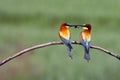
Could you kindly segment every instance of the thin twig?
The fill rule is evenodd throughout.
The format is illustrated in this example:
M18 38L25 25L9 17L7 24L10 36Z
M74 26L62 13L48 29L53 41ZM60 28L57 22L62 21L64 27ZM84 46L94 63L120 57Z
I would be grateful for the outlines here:
M11 56L10 56L2 61L0 62L0 66L1 66L15 58L30 51L41 48L54 45L63 45L63 43L61 42L49 42L47 43L46 43L34 46L23 50ZM109 55L114 57L119 60L120 60L120 55L118 55L112 52L100 47L96 46L92 46L89 48L94 49L96 49L106 53L106 54L110 54ZM81 43L77 41L73 41L72 44L80 44L81 46Z

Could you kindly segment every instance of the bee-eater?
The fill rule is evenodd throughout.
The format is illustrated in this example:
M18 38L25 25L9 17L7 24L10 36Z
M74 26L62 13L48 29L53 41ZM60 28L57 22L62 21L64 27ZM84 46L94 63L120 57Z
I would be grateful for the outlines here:
M88 62L90 60L89 49L90 49L91 35L91 24L82 24L81 26L83 30L80 34L80 41L82 45L84 48L85 54L84 52L84 57Z
M59 32L59 36L62 41L66 46L68 50L69 54L69 56L72 60L73 55L72 57L72 49L73 49L72 45L71 34L69 28L75 25L70 25L66 23L62 23L64 24L61 24Z

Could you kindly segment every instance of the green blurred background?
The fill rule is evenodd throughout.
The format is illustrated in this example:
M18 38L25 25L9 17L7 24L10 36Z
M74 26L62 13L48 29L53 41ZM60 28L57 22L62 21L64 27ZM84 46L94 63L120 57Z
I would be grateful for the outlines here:
M16 53L17 52L29 47L51 41L60 41L58 34L59 27L61 23L65 22L77 24L86 23L91 23L93 27L92 30L92 45L100 46L116 53L120 52L119 46L120 48L120 0L0 0L0 59L1 61L7 57ZM73 48L74 58L72 61L68 56L67 51L65 46L52 46L44 48L39 49L28 53L17 58L11 61L0 67L0 80L120 80L120 62L116 59L104 53L97 50L90 50L91 56L91 60L89 63L85 61L83 57L84 53L82 47L78 45L73 45L74 49ZM79 40L79 35L80 29L76 29L72 28L71 30L72 34L72 40Z

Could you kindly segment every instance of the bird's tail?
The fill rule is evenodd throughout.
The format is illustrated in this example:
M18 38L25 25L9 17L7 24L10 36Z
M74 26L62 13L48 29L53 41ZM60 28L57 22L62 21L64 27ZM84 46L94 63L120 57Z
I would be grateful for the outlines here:
M72 50L73 48L71 44L68 44L68 46L69 56L72 60L73 59Z
M88 44L87 43L85 47L84 45L84 52L85 50L84 57L88 62L90 59L89 48L90 48Z

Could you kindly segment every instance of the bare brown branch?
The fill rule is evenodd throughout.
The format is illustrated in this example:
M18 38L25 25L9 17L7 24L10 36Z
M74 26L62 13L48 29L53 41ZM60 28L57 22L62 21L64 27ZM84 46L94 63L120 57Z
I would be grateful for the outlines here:
M55 45L63 45L63 43L61 42L50 42L46 43L34 46L23 50L11 56L10 56L2 61L0 62L0 66L1 66L6 63L19 56L33 50L45 47ZM120 59L120 55L118 55L112 52L100 47L96 46L92 46L89 48L94 49L95 49L105 52L106 54L110 54L109 55L114 57L118 59L119 61ZM81 46L81 43L77 41L73 41L72 44L80 44Z

